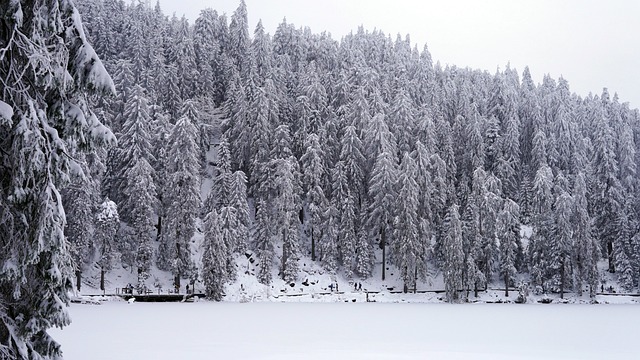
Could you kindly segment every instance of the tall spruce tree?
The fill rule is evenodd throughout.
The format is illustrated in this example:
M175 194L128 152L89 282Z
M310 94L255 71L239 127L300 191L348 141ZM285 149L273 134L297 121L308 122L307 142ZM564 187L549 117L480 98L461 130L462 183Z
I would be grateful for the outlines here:
M176 123L169 140L170 146L168 157L169 188L166 195L168 207L167 212L172 216L168 219L167 230L163 237L163 242L160 248L160 259L165 260L160 262L165 269L169 264L174 276L175 285L179 287L181 277L188 275L192 268L191 251L191 239L194 235L196 218L200 208L200 192L198 131L190 118L184 116Z
M97 118L88 105L87 93L115 93L114 85L101 61L87 40L79 13L72 1L64 0L43 2L25 0L0 2L0 28L0 41L3 45L0 51L0 94L0 131L2 160L0 164L0 241L4 250L0 254L0 339L0 357L11 359L56 359L61 357L61 348L46 331L51 327L64 327L71 321L65 307L69 301L68 292L71 288L72 268L68 245L64 237L65 215L62 205L60 191L69 179L70 170L79 166L67 156L75 147L88 148L102 142L114 142L114 136Z

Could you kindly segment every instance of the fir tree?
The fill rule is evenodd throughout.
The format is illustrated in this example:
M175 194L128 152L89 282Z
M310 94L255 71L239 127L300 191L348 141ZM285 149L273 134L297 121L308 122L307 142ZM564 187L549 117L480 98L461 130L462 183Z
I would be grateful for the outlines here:
M459 297L459 292L462 288L462 272L464 264L464 255L462 247L462 232L458 209L458 205L452 205L446 215L444 227L444 241L443 245L444 259L442 272L443 274L447 301L452 302L458 301Z
M259 200L256 209L256 218L254 228L255 249L257 253L258 261L258 279L262 284L269 285L272 280L271 270L275 254L275 250L273 242L273 229L267 204L263 200Z
M409 153L405 153L400 166L397 186L398 190L397 205L397 213L394 224L395 230L392 257L396 266L400 269L405 289L412 285L415 287L418 268L426 268L422 264L425 260L423 256L425 252L422 248L423 244L419 236L418 199L418 185L415 179L415 164Z
M382 250L382 280L385 279L386 271L386 248L393 234L393 223L395 215L396 195L395 188L397 174L396 167L396 163L392 154L386 151L382 151L378 156L374 167L369 185L369 195L372 199L369 211L369 225L371 230L379 240L379 245Z
M105 274L112 269L119 257L116 245L116 235L120 226L120 222L116 203L106 198L100 205L95 220L94 243L98 257L97 264L100 268L100 290L105 291Z
M509 288L513 283L517 272L515 264L516 262L516 256L517 242L520 235L519 232L519 207L513 200L505 199L503 208L498 216L498 230L500 245L500 272L503 278L505 286L505 296L509 297Z
M129 225L133 231L130 235L132 242L129 247L126 241L121 243L121 253L130 252L129 258L133 259L138 272L138 289L141 290L144 285L144 281L148 278L152 260L152 250L150 244L153 228L153 223L154 207L156 200L156 191L152 176L153 170L151 166L144 158L139 158L126 174L127 184L124 195L130 200L133 206L130 211L130 220Z
M572 223L574 227L573 237L575 246L573 253L573 257L575 262L574 269L575 278L574 287L581 295L582 291L582 284L586 283L589 287L589 293L591 297L595 296L599 282L597 264L600 257L600 248L598 243L592 233L592 219L588 212L587 193L585 178L584 174L580 172L575 179L573 190L573 214Z
M326 210L327 202L322 185L322 181L325 176L324 159L325 155L323 150L321 149L318 136L314 134L310 134L307 138L307 150L301 159L303 174L303 184L306 191L305 201L307 206L308 216L310 231L309 235L311 239L311 257L312 261L316 261L316 244L322 233L322 228L323 214Z
M217 301L223 300L224 292L224 285L228 279L227 266L227 262L231 255L221 235L221 229L218 216L215 209L208 213L205 219L204 228L204 251L202 257L202 276L205 289L205 294L207 298Z
M72 1L43 2L25 0L0 3L0 13L4 14L0 20L0 41L3 45L0 55L1 101L0 130L2 161L0 168L2 183L0 194L0 243L4 244L0 257L0 334L0 357L12 359L55 359L61 357L61 348L46 331L51 327L65 327L71 320L65 308L68 303L71 286L72 266L68 246L64 236L65 218L60 192L69 178L70 170L78 166L68 155L77 147L86 149L102 142L115 143L113 135L97 118L88 105L87 93L115 93L113 82L86 37L80 16Z
M191 239L195 231L195 220L200 208L199 149L197 139L198 135L197 128L193 125L192 120L185 116L176 123L170 138L170 148L168 154L169 189L166 195L168 204L167 212L172 216L168 219L167 230L160 248L161 255L159 265L167 268L167 260L171 261L171 269L174 275L175 284L179 287L181 276L188 274L191 268L191 252L190 247Z

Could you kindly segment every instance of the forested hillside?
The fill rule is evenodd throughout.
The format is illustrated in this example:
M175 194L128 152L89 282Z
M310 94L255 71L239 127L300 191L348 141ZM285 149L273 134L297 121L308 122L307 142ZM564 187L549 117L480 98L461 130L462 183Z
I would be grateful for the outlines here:
M604 90L599 95L579 96L571 92L567 79L546 77L536 85L527 67L520 72L508 65L494 72L434 64L426 46L420 50L408 39L361 28L339 40L282 21L272 36L260 24L250 33L244 1L230 17L207 8L193 24L137 2L130 6L119 0L87 0L78 3L88 37L114 80L117 96L92 100L99 116L115 133L119 144L106 150L90 148L72 155L82 160L85 177L77 177L63 193L68 222L65 232L72 246L79 282L84 268L98 263L105 273L119 262L138 270L139 288L145 285L151 265L174 273L175 281L202 276L208 296L219 301L225 284L236 277L233 256L250 249L258 256L260 282L269 284L273 266L286 282L296 282L302 255L347 278L367 278L382 261L396 265L407 288L424 279L434 266L442 271L449 301L459 301L459 289L484 290L490 281L512 286L517 274L528 274L532 285L545 292L595 292L601 283L597 263L604 259L625 290L637 289L640 275L640 210L637 168L640 161L640 113ZM197 231L205 234L202 260L190 253L189 241ZM216 151L214 175L204 172L209 151ZM524 243L519 231L524 223L533 229L533 235ZM151 244L160 243L155 254Z

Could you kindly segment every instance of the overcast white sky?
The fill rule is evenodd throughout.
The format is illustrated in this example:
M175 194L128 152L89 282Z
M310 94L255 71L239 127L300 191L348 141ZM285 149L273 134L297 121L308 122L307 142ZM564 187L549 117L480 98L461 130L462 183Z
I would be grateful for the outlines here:
M503 69L508 62L521 73L525 65L529 66L535 81L539 82L546 72L556 79L561 75L569 81L572 91L584 96L591 92L600 94L603 87L608 87L611 94L618 92L621 102L629 101L632 107L640 107L640 1L636 0L521 0L440 0L436 1L402 0L246 0L251 35L259 18L271 35L284 17L298 27L307 25L315 32L329 31L336 40L363 24L366 29L380 29L394 38L397 33L410 34L412 42L417 43L420 49L427 43L434 60L442 63L488 70L493 73L498 66ZM240 0L159 0L166 15L186 16L192 24L202 9L209 7L231 16Z

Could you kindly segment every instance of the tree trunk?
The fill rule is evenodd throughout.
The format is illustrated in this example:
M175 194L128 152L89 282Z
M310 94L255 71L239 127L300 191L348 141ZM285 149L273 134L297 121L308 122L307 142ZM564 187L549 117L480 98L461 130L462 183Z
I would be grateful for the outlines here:
M161 236L162 230L162 216L159 215L158 218L157 224L156 226L157 230L157 234L156 241L160 241L159 240Z
M80 270L78 270L75 272L76 278L76 287L78 292L82 291L81 290L81 286L82 274Z
M174 278L174 284L176 288L176 291L178 294L181 286L180 277L181 279L181 271L180 267L179 267L175 269L176 272ZM181 258L181 251L180 244L178 240L176 240L176 258L179 259ZM180 239L179 234L177 234L176 239Z
M311 234L310 232L311 240L311 260L314 261L316 260L315 251L315 240L313 234L313 226L312 224Z
M416 294L417 292L417 267L418 266L414 267L414 282L413 293Z
M382 249L382 278L383 282L385 280L386 270L386 245L385 232L383 228L381 231L381 240L380 245Z
M287 230L285 228L283 231L283 238L282 255L281 276L282 279L285 280L285 270L286 266L285 265L287 260L288 254L287 243L286 238L287 234Z
M509 288L508 290L509 282L509 278L508 274L505 274L504 278L505 284L505 297L508 297L509 295Z
M560 298L562 299L564 298L564 294L565 276L564 257L563 257L561 261L561 267L560 271L561 275L560 284Z
M608 263L608 271L611 273L615 273L615 266L613 256L613 245L611 240L607 241L607 245Z
M105 291L105 272L104 268L101 268L100 279L100 290Z

